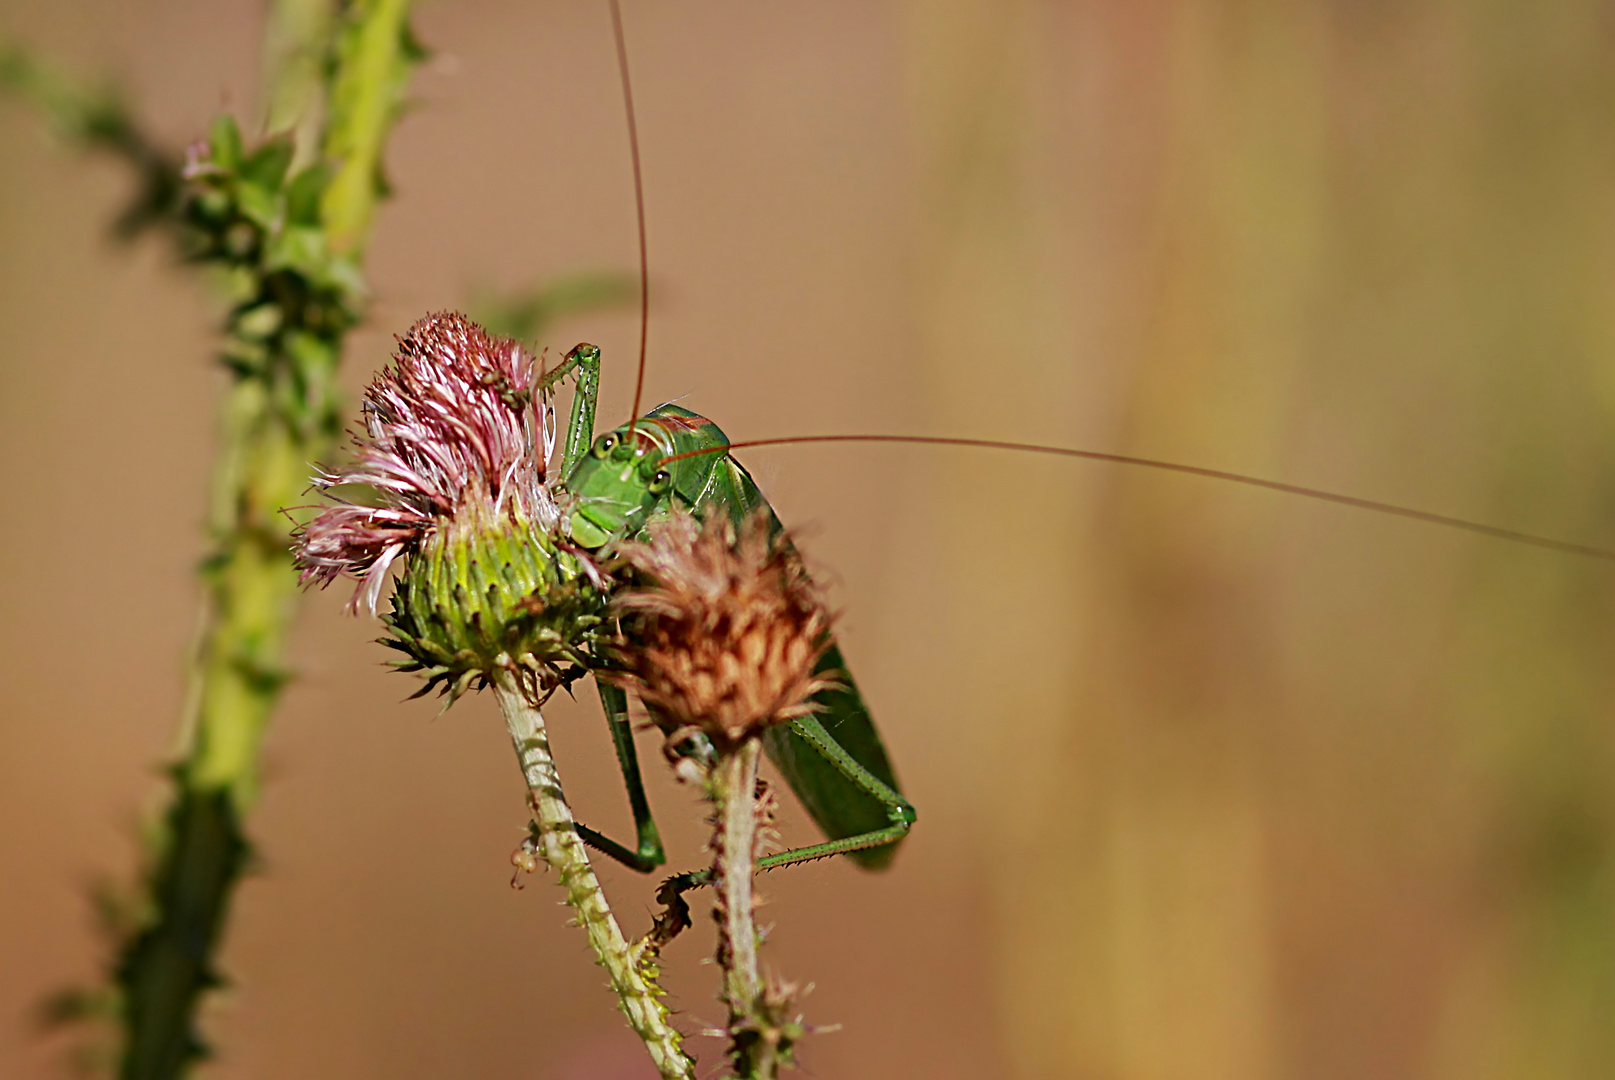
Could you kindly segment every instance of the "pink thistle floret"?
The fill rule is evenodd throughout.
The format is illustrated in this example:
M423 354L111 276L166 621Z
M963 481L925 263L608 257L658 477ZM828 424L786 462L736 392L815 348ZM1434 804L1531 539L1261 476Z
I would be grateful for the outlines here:
M296 534L295 552L302 583L325 585L346 574L360 581L351 605L374 613L392 563L416 550L430 531L466 512L479 521L520 520L548 530L558 514L546 482L546 464L555 443L551 409L536 391L535 358L514 341L494 337L459 313L438 313L419 320L398 343L394 366L383 369L368 386L363 400L364 430L353 432L354 462L346 471L316 475L313 485L325 492L342 485L367 485L376 491L381 507L336 500Z

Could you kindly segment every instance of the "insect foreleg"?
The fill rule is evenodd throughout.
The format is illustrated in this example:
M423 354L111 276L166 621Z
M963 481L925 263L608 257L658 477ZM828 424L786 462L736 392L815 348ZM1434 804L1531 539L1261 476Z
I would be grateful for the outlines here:
M576 388L564 443L560 475L566 477L576 462L592 443L598 394L600 365L600 350L593 345L582 343L572 349L560 365L541 379L537 388L540 393L549 393L565 376L574 375Z
M634 817L637 846L632 849L580 823L577 832L587 845L639 872L647 873L666 863L664 850L644 789L624 690L596 678L597 686ZM567 375L575 376L575 392L564 442L560 476L570 476L577 462L592 445L599 387L600 349L584 342L572 349L557 368L540 379L539 392L549 392Z
M645 792L628 714L627 696L622 688L597 680L598 688L633 813L637 838L637 850L633 850L580 823L577 827L579 836L591 847L641 873L649 873L666 862L665 852Z

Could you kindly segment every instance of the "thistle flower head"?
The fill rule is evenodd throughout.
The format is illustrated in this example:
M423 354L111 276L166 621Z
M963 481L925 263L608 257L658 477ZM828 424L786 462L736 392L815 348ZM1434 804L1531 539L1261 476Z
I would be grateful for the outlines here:
M363 404L364 430L353 433L354 462L346 471L316 474L313 486L325 491L344 485L366 485L380 497L381 507L338 501L298 532L296 552L302 583L325 585L345 574L359 580L353 603L374 612L392 561L416 548L430 530L468 506L489 506L496 514L503 509L547 526L557 515L545 482L545 466L554 440L551 409L533 393L534 361L517 342L494 338L459 313L442 313L419 320L398 343L395 367L383 369L366 390Z
M409 656L403 668L427 672L428 689L442 683L456 695L476 676L500 667L526 669L544 686L560 680L558 664L577 659L577 644L597 622L602 600L584 576L577 557L558 551L554 535L559 513L546 480L546 463L555 443L551 408L535 390L535 359L514 341L496 338L458 313L440 313L418 321L398 343L394 365L381 371L364 393L362 429L353 433L354 461L345 471L319 473L312 482L334 502L295 535L296 560L304 583L324 586L345 574L359 581L351 607L374 612L392 566L402 558L407 564L394 595L388 644ZM351 485L371 488L376 506L331 497L331 489Z
M627 591L612 603L626 634L617 648L626 670L623 678L669 729L695 725L716 739L735 742L767 726L810 714L812 695L832 684L814 675L815 665L827 647L830 620L792 545L782 536L773 536L766 513L747 519L737 536L726 514L717 513L703 526L688 514L674 514L652 527L648 541L621 544L620 553L650 584Z

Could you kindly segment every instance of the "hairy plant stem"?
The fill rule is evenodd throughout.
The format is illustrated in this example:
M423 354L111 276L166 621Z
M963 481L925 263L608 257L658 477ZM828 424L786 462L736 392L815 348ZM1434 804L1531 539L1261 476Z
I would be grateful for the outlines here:
M205 1052L194 1021L203 993L221 981L211 958L223 934L230 898L249 851L240 823L257 796L260 744L283 683L284 646L297 595L297 578L289 551L291 523L280 513L306 489L308 462L329 457L341 428L334 376L346 331L358 318L357 260L379 190L379 156L396 111L397 97L416 55L405 24L406 0L354 0L337 19L311 21L335 35L308 46L330 56L322 156L334 173L320 219L327 248L350 263L353 287L322 295L285 288L294 279L266 264L260 292L233 312L224 352L258 357L253 365L232 365L235 376L222 416L221 448L214 473L208 523L213 551L204 565L205 604L192 669L171 799L149 870L142 925L121 947L116 972L124 1037L119 1074L126 1080L174 1080ZM268 337L246 317L271 306L278 310Z
M730 1055L738 1076L758 1080L773 1080L784 1060L774 1010L766 998L758 960L759 939L755 924L754 868L758 845L758 801L756 796L761 739L751 735L732 748L721 750L711 773L710 790L715 809L713 882L716 898L715 912L719 926L717 960L723 973L722 996L729 1012Z
M540 839L540 853L556 874L599 962L605 970L631 1028L640 1036L661 1076L667 1080L694 1080L694 1064L681 1048L682 1035L670 1025L659 989L641 969L637 952L624 937L595 874L561 786L541 711L524 697L514 679L504 677L494 687L529 790L529 800Z

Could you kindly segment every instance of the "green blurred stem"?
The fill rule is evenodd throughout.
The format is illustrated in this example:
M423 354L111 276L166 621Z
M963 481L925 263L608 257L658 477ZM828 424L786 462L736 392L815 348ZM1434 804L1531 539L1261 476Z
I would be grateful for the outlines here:
M597 958L607 974L630 1026L642 1040L661 1076L667 1080L694 1080L694 1064L681 1048L682 1035L668 1023L667 1012L660 1000L660 991L641 969L636 951L625 939L594 872L563 791L540 709L528 702L513 680L503 679L496 685L496 694L529 789L530 803L539 836L540 852L556 874Z
M121 1076L128 1080L173 1080L204 1052L193 1019L203 992L219 982L211 960L226 922L229 900L248 853L240 823L257 796L260 743L282 686L285 643L297 596L297 580L289 550L291 525L280 509L296 504L307 484L308 464L331 455L339 430L333 371L361 298L356 293L348 300L351 318L339 324L299 325L304 313L288 307L281 315L286 329L261 369L238 372L226 402L210 509L211 555L204 566L206 605L193 665L174 793L150 878L149 918L121 954L116 976L123 993L124 1043ZM362 248L377 200L380 155L416 50L405 25L407 0L358 0L335 22L309 18L300 25L336 30L322 155L336 170L322 210L322 224L331 248L355 258ZM307 69L291 63L282 67L287 79L305 79ZM307 0L285 0L306 10Z
M410 0L366 0L353 6L364 11L359 18L350 20L347 36L338 53L343 62L330 87L330 116L323 148L324 157L339 168L321 203L328 245L338 254L352 254L361 249L367 237L375 206L385 191L381 167L382 150L411 66L420 59L420 51L406 27Z
M185 781L203 789L230 788L242 810L255 796L259 742L283 678L280 668L297 585L291 554L290 522L279 511L295 503L307 487L309 462L326 459L336 446L339 404L329 379L299 380L324 385L324 399L290 413L272 375L240 377L233 388L224 413L223 440L210 515L217 552L206 572L210 587L209 615L198 651L193 715L190 719ZM322 224L332 250L354 253L362 249L380 192L380 157L414 55L407 29L408 0L373 0L353 5L333 74L323 156L337 168L322 204ZM309 14L307 0L283 0L283 6L297 10L300 25L315 31L328 23ZM285 80L301 82L305 74L301 64L289 63L281 68ZM342 334L333 335L333 355L339 351Z
M326 84L325 69L334 16L330 0L277 0L268 13L263 56L265 113L264 129L270 132L294 131L297 155L292 168L302 167L319 148L320 126L319 106Z

